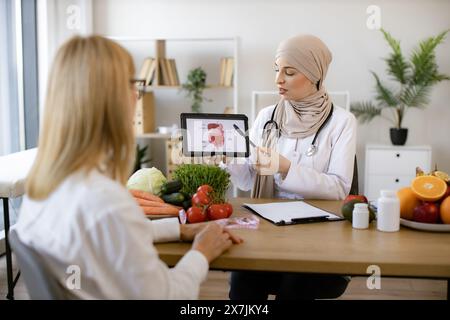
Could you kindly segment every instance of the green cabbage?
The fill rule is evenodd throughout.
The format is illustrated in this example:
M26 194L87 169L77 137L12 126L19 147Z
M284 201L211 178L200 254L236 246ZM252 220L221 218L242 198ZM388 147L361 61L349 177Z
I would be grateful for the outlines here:
M139 190L151 193L155 195L160 195L162 185L168 181L161 171L153 167L151 168L144 168L137 171L130 177L127 183L127 189Z

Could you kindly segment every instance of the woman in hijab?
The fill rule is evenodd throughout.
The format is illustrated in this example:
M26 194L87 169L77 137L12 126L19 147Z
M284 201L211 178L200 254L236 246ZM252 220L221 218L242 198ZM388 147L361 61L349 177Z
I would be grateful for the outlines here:
M276 81L281 98L275 106L270 106L260 111L249 134L252 141L259 146L245 164L230 164L227 168L230 173L233 184L244 191L252 190L253 198L321 199L335 200L344 199L349 193L352 182L356 144L356 120L352 114L332 102L323 84L333 56L326 45L317 37L310 35L299 35L282 42L277 50L275 63ZM233 272L231 279L230 299L266 299L269 294L276 294L278 299L300 299L333 298L340 296L347 288L347 278L338 276L272 273L262 272Z

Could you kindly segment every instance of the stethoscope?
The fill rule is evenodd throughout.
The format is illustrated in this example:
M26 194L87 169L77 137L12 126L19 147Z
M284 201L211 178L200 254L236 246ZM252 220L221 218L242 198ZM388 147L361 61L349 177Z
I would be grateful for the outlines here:
M305 154L306 156L310 157L314 155L317 151L318 146L317 148L316 141L318 136L323 127L324 127L331 117L333 112L334 107L333 103L331 109L331 110L327 117L315 134L311 144L308 148ZM274 116L277 108L278 106L278 102L274 109L271 116L271 119L266 122L263 127L263 136L266 132L267 129L268 131L267 135L270 135L270 130L274 129L272 128L274 127L269 128L267 127L271 124L274 126L278 133L278 138L280 138L281 134L278 123L274 120Z

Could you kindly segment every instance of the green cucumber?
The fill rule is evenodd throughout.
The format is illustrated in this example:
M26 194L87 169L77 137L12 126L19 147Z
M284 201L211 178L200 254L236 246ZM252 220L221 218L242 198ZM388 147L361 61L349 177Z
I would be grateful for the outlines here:
M173 180L173 181L166 182L161 188L161 194L165 195L166 194L170 194L178 192L181 190L182 186L181 182L177 180Z
M192 199L186 199L186 200L182 202L182 205L185 210L189 209L192 205Z
M174 193L162 195L162 200L163 198L164 202L176 205L178 205L182 204L185 199L184 195L178 192L176 192Z

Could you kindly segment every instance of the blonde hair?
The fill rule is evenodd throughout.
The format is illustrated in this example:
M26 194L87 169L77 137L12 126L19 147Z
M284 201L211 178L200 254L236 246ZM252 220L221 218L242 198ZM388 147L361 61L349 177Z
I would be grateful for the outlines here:
M87 172L104 164L111 178L125 184L130 173L135 155L135 140L132 123L130 80L135 72L133 61L129 53L117 43L99 36L81 37L76 35L60 48L55 58L49 78L43 124L40 134L37 157L27 179L26 190L29 197L35 199L46 199L70 174L80 170Z

